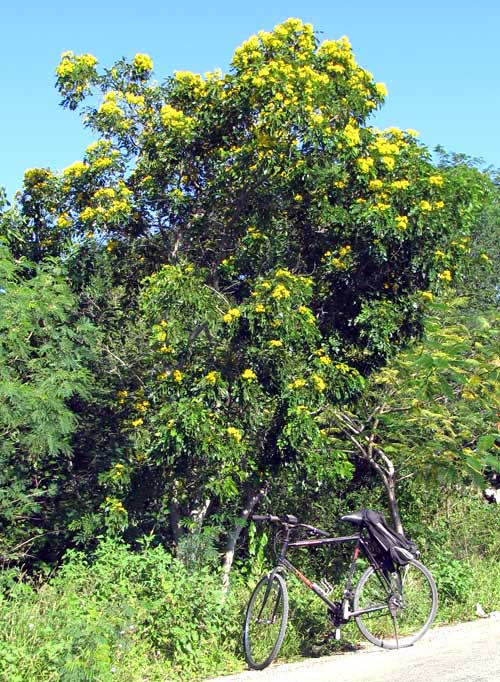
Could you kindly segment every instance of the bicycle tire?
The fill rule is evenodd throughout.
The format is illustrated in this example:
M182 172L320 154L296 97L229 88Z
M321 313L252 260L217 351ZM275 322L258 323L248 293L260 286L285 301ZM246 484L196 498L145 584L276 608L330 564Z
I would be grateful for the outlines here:
M250 667L257 670L261 670L270 665L277 655L281 647L285 634L288 618L288 594L286 584L282 576L276 574L263 576L256 585L248 603L244 622L243 639L245 658Z
M411 646L428 631L436 614L438 603L438 595L434 579L426 567L414 558L405 567L398 567L394 573L389 574L390 584L383 585L379 576L372 566L365 570L356 586L353 605L355 612L362 609L379 606L380 610L355 616L356 624L363 635L371 642L377 646L388 649L397 649Z

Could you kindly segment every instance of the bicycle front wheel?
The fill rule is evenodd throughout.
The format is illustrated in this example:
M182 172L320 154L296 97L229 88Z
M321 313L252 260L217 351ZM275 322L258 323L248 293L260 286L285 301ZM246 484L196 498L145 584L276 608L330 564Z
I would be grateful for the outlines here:
M411 646L427 632L435 617L438 601L437 590L434 580L426 567L417 560L412 560L405 566L397 567L394 572L382 576L370 566L362 575L356 588L354 596L354 612L366 611L354 617L357 625L363 635L375 645L389 649L395 649Z
M251 668L261 670L268 666L277 656L285 634L288 616L288 595L285 582L280 574L262 576L254 590L247 607L244 624L244 649L246 661Z

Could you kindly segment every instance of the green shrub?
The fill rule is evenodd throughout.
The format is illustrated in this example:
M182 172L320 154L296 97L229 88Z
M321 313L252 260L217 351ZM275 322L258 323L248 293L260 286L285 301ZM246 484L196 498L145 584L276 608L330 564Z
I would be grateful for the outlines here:
M135 553L119 542L108 540L101 543L91 561L81 553L69 552L66 562L49 582L40 586L18 583L3 591L0 604L2 615L0 631L0 678L13 682L31 680L60 680L64 682L158 680L194 679L237 664L236 648L240 638L240 626L231 594L224 600L218 574L202 568L190 573L183 564L160 547L146 547Z

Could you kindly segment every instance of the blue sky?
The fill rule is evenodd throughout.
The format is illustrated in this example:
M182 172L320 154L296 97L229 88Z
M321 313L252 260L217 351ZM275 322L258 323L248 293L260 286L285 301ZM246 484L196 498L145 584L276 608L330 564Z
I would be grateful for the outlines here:
M254 0L242 3L225 0L178 2L163 0L107 2L88 0L83 7L58 0L42 2L30 0L17 4L2 7L2 36L0 42L0 84L2 96L0 111L0 183L11 197L21 183L24 169L39 166L59 170L81 157L85 147L92 139L75 113L61 109L54 85L54 71L62 51L91 52L107 67L122 56L131 58L138 52L146 52L154 59L156 76L160 81L174 70L208 71L218 67L226 71L235 48L259 29L269 30L291 15L312 23L322 40L348 35L358 62L373 73L376 80L386 82L389 92L384 108L371 122L380 128L394 126L419 130L421 140L431 148L439 144L450 150L483 158L487 164L500 167L500 51L498 45L500 6L499 0L440 0L409 3L393 0L345 2L340 0L296 2Z

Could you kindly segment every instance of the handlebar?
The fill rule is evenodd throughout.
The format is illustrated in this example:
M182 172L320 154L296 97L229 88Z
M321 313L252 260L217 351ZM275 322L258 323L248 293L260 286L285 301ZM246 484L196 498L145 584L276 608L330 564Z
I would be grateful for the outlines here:
M300 523L295 515L287 514L281 517L270 514L261 515L253 514L249 519L258 522L265 522L278 523L287 526L293 526L303 528L314 534L326 537L331 535L327 532L307 524Z

